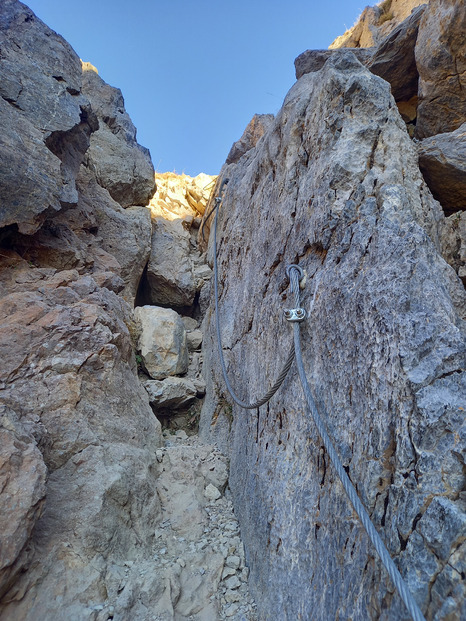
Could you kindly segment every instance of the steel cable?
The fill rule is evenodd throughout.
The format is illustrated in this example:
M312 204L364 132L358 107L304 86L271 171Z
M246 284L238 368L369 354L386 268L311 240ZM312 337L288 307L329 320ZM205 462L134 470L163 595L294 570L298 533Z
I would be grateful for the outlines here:
M248 403L240 399L236 394L228 378L223 352L221 337L219 311L218 280L217 247L217 223L220 203L222 199L216 198L216 210L214 224L213 250L214 276L215 310L216 324L217 342L219 355L223 377L227 388L234 402L241 407L245 409L255 409L268 402L271 398L279 389L286 377L293 363L295 356L294 345L292 344L289 354L282 370L275 383L263 397L251 403Z
M247 403L238 398L230 384L224 359L220 328L218 284L217 243L217 227L218 215L221 198L216 199L216 209L214 225L214 240L213 247L215 310L217 341L219 356L224 380L229 393L236 404L245 409L255 409L266 403L275 394L282 384L295 358L299 376L308 407L322 440L346 493L391 579L414 621L426 621L414 598L393 561L386 547L374 526L368 514L347 474L328 434L324 423L318 411L305 373L301 350L299 321L293 321L293 332L294 342L283 369L272 388L260 399L252 403ZM290 279L291 291L294 295L296 309L300 308L300 268L296 266L290 266L287 271Z
M418 606L373 524L368 514L347 474L327 432L325 425L318 411L308 383L303 364L300 339L300 325L296 322L293 326L294 332L294 345L298 372L308 407L326 449L347 494L358 516L388 573L414 621L426 621ZM299 307L299 285L298 274L295 269L290 269L290 278L297 303Z

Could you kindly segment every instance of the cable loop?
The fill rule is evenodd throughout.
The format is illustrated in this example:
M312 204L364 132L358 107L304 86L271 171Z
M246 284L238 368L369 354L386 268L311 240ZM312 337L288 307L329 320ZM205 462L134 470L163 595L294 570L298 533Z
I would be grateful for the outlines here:
M287 358L282 370L273 386L266 392L264 396L251 403L246 402L240 399L236 394L228 378L226 366L223 354L223 350L221 338L219 311L218 278L217 245L217 226L219 207L222 200L221 193L228 180L224 180L221 185L220 194L215 200L216 206L216 210L214 224L214 254L213 258L214 264L214 278L215 312L218 352L223 376L227 389L236 404L245 409L255 409L267 403L278 390L283 383L294 361L295 356L294 349L294 345L292 344Z
M227 388L233 400L241 407L247 409L254 409L264 404L272 397L282 384L295 358L299 376L307 405L327 452L340 479L346 493L380 558L411 616L414 621L426 621L420 609L397 568L380 536L374 526L365 508L348 476L329 436L325 425L317 409L305 372L302 357L300 337L300 321L306 317L301 317L300 311L306 312L300 306L300 281L304 276L304 270L299 266L294 264L287 267L286 273L289 278L291 291L294 295L296 308L284 312L289 314L288 320L293 322L294 343L284 367L276 382L263 398L249 404L244 402L237 397L228 379L221 341L218 292L217 237L217 224L219 208L222 199L220 195L215 201L216 209L214 228L214 275L215 309L218 349L223 376ZM221 184L222 189L227 181Z

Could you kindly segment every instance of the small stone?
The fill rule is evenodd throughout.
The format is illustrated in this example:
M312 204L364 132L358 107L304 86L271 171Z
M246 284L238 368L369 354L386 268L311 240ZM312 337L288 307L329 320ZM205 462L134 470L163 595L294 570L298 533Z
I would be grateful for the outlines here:
M239 568L240 564L240 558L237 556L228 556L226 560L226 565L231 568L235 569Z
M222 574L222 580L223 580L229 577L229 576L236 575L236 572L233 568L229 567L225 567Z
M232 532L234 532L238 530L238 527L237 522L229 521L225 526L225 530Z
M225 594L225 599L227 603L239 602L241 600L241 596L238 592L238 591L227 590Z
M177 562L180 566L180 567L184 568L186 565L186 563L184 559L183 558L179 558L178 560L177 558Z
M207 264L203 264L198 266L195 268L195 276L202 279L207 280L211 278L213 274L212 270L210 268Z
M199 325L198 323L199 322L194 319L190 317L184 316L181 317L186 330L187 331L189 332L197 329Z
M166 548L162 548L160 551L161 556L162 555L165 555L167 551Z
M225 608L225 616L228 617L232 617L237 612L239 608L238 604L234 603L231 604Z
M220 492L214 485L210 484L205 488L204 493L204 495L207 499L212 501L218 499L222 496Z
M236 575L229 578L225 581L225 584L228 589L233 590L238 588L241 586L241 582L237 577Z
M203 337L202 331L197 329L187 333L187 343L189 351L194 351L199 349L202 343Z
M249 568L245 567L242 570L241 575L241 579L246 582L248 580L249 572Z

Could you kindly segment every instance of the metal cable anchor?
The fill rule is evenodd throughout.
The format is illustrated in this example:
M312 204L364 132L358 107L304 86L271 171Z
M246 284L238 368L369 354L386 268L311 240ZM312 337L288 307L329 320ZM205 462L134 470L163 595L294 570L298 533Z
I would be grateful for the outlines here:
M299 282L302 281L305 276L304 271L301 267L295 264L291 264L286 269L286 274L290 280L291 292L295 294L295 302L297 307L290 309L286 309L284 313L286 320L290 322L303 322L306 318L306 313L305 309L299 306ZM292 270L294 270L298 273L292 279ZM294 283L296 283L296 291L294 291Z
M284 310L284 314L287 321L292 322L303 322L306 317L306 312L304 308L292 308L294 309L290 309Z

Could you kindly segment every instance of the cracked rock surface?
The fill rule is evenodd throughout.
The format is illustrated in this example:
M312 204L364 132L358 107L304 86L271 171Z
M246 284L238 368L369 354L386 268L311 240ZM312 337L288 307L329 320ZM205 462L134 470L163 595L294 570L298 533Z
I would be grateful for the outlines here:
M301 301L309 316L301 326L304 362L312 390L343 463L362 500L427 618L437 620L464 617L465 587L457 568L464 567L465 465L465 414L466 296L460 279L439 253L445 218L439 204L433 199L418 168L417 153L391 95L389 84L369 72L349 50L330 57L320 71L303 75L290 90L278 115L260 140L234 164L225 165L219 178L230 178L220 212L218 253L222 334L227 364L234 386L244 400L254 400L275 380L286 358L291 339L290 328L280 314L291 305L285 267L296 262L308 273ZM407 619L407 613L345 496L306 408L295 370L269 404L249 413L231 404L219 369L213 313L207 312L203 347L207 395L201 417L201 436L215 439L231 459L230 486L243 537L260 619Z

